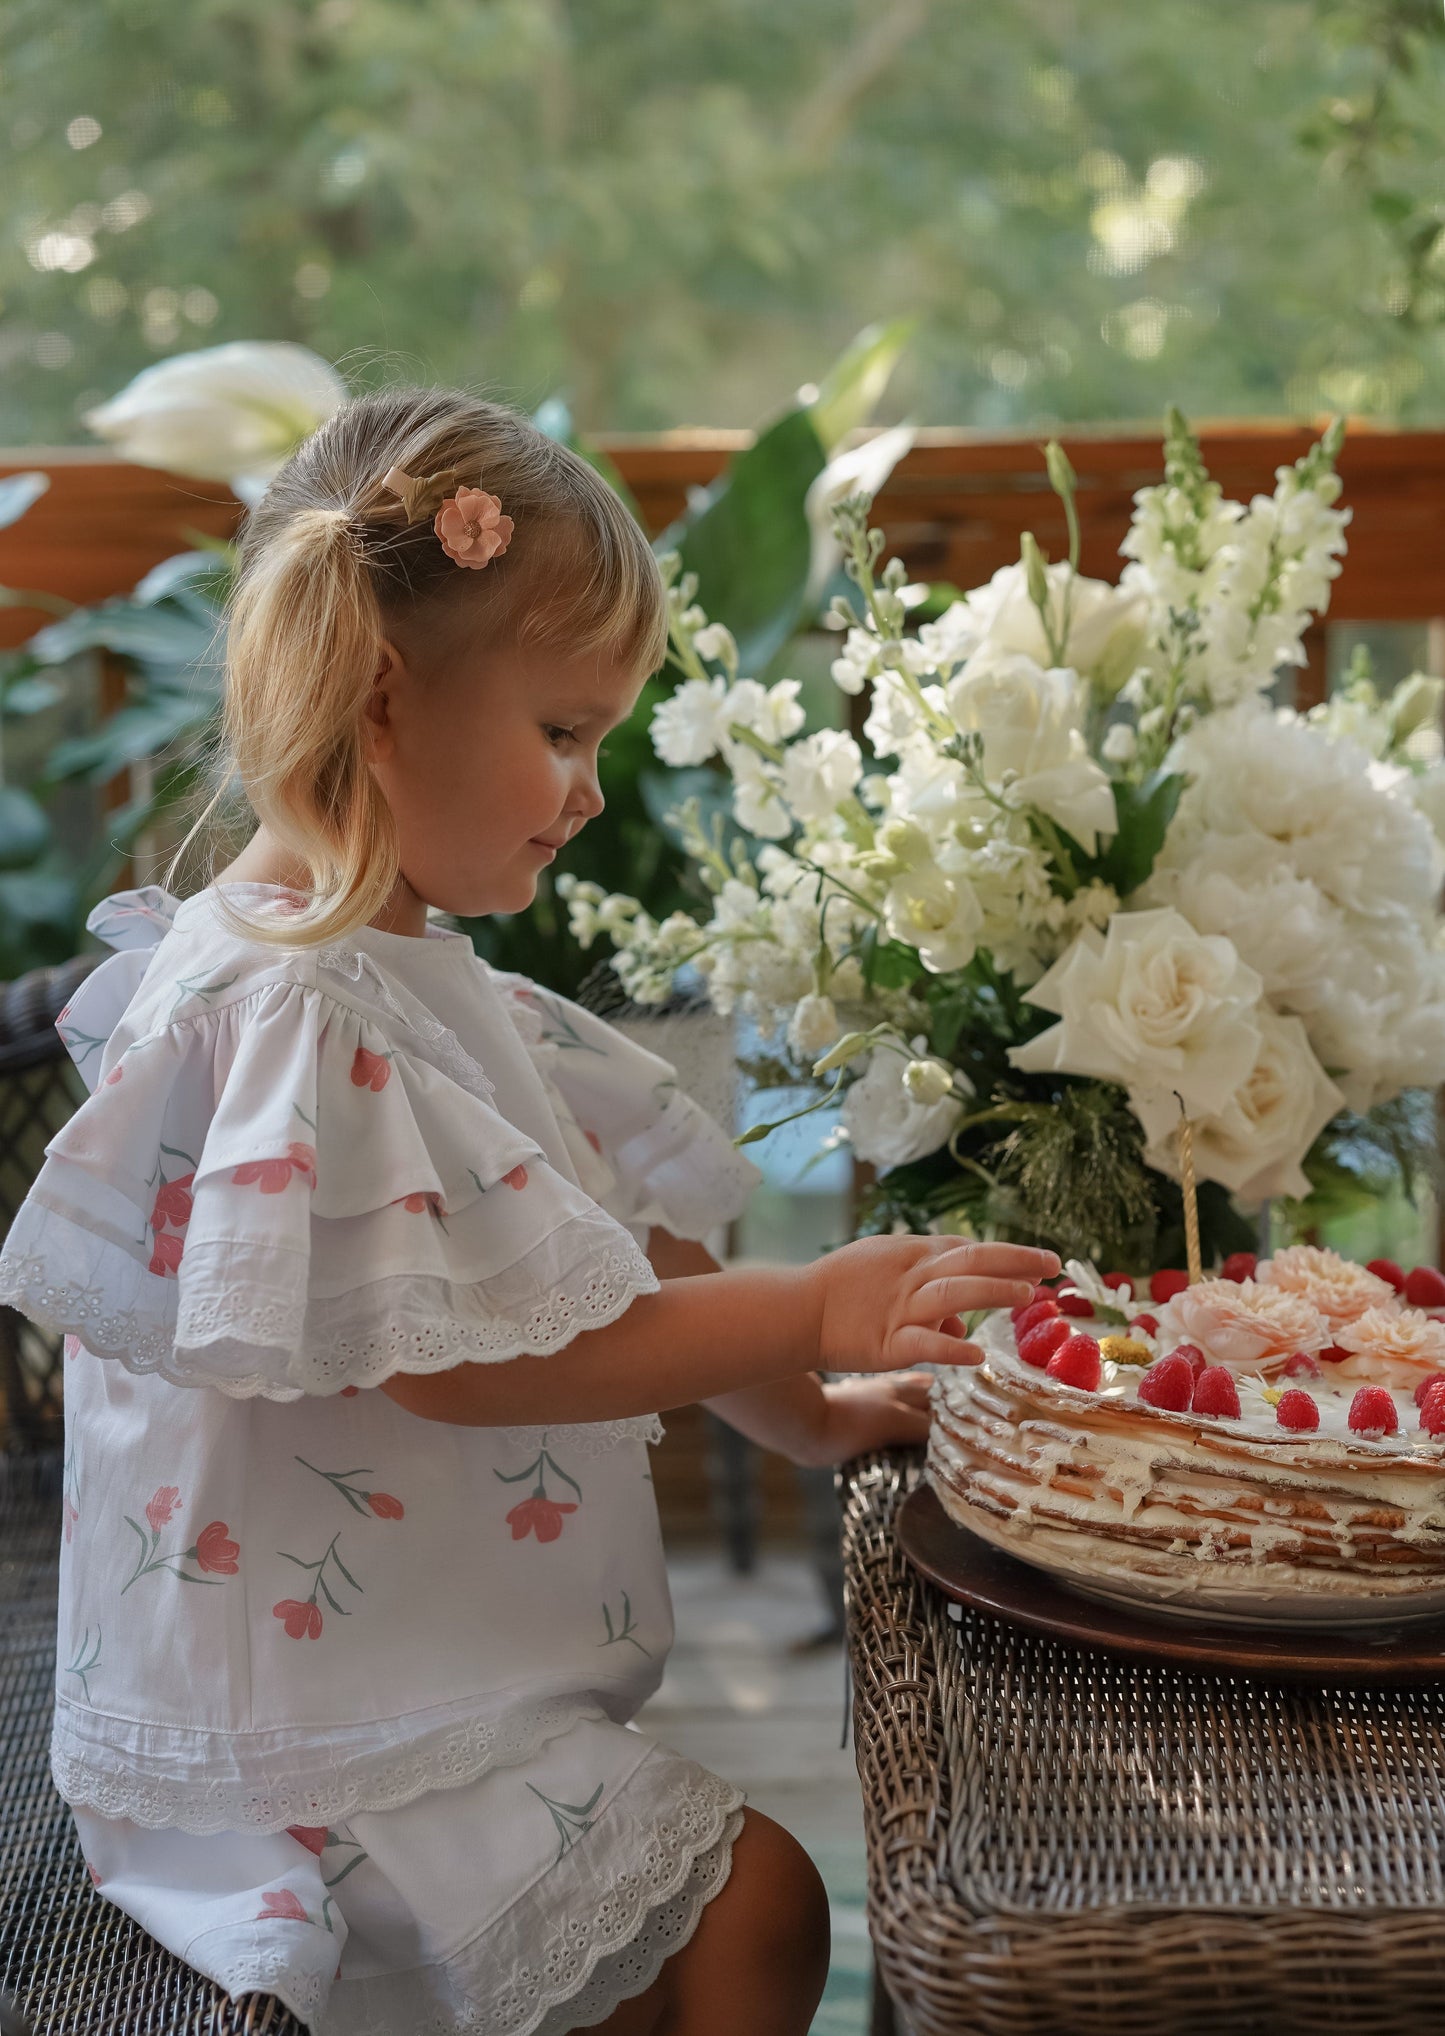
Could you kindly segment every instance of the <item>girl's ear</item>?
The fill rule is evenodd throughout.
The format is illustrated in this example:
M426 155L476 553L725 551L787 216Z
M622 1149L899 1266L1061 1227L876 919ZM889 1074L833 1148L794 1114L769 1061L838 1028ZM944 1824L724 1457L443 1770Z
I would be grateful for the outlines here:
M383 642L383 653L363 708L363 730L372 760L383 760L390 752L395 738L391 709L390 688L398 674L401 661L398 653L389 642Z

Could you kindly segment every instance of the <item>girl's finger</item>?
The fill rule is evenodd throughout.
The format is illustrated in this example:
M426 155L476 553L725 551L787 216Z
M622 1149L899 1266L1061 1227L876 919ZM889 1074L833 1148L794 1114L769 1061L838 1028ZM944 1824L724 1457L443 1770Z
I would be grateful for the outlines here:
M946 1319L982 1310L1009 1309L1025 1304L1033 1291L1027 1284L978 1277L971 1274L956 1274L931 1279L920 1285L908 1299L906 1311L908 1321L941 1325Z
M898 1401L911 1407L927 1409L929 1404L934 1381L931 1373L908 1373L892 1377L889 1382L893 1395Z
M898 1330L891 1340L891 1348L905 1365L931 1364L947 1367L970 1367L982 1362L984 1354L976 1344L944 1335L935 1329L921 1324L911 1323Z
M937 1240L940 1247L937 1258L943 1262L926 1261L929 1274L968 1272L979 1276L1028 1281L1032 1285L1052 1277L1060 1271L1060 1263L1056 1253L1032 1247L953 1240Z

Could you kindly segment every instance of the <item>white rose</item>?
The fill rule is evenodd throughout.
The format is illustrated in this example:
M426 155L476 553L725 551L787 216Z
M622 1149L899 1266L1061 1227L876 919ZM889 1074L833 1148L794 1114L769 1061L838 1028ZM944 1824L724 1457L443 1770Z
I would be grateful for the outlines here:
M871 1052L863 1073L846 1089L841 1108L842 1121L858 1158L883 1167L902 1165L931 1153L944 1144L964 1114L964 1105L952 1097L929 1104L915 1102L904 1086L905 1059L896 1051L884 1047ZM914 1041L915 1051L923 1049L926 1043L921 1037Z
M1112 835L1117 827L1113 793L1106 772L1089 756L1082 729L1086 693L1076 673L1062 668L1046 669L1026 654L1000 651L991 642L974 654L944 689L949 713L961 732L982 737L984 772L991 782L999 783L1007 772L1013 774L1012 797L1052 817L1092 854L1100 834Z
M1253 1069L1259 1054L1260 977L1243 963L1228 939L1202 936L1178 912L1162 910L1114 914L1104 935L1087 929L1026 996L1037 1007L1060 1014L1062 1022L1008 1054L1012 1065L1024 1070L1094 1076L1130 1087L1179 1091L1192 1118L1225 1109Z
M727 733L729 718L726 707L727 685L720 676L708 680L688 679L654 707L649 730L655 753L669 766L682 767L701 763L716 753Z
M983 913L972 887L961 879L949 879L934 864L909 870L891 884L885 898L885 922L890 936L916 948L931 971L941 973L965 967L976 952Z
M1260 1044L1253 1068L1224 1109L1194 1120L1193 1146L1196 1170L1202 1178L1213 1179L1250 1202L1277 1196L1303 1197L1310 1188L1300 1163L1325 1125L1344 1107L1345 1098L1313 1055L1305 1028L1299 1019L1279 1016L1262 1005L1256 1015ZM1150 1092L1131 1090L1130 1102L1148 1137L1147 1159L1155 1168L1177 1177L1178 1106L1172 1094L1158 1088Z
M783 794L795 814L805 822L829 818L853 790L862 772L862 756L854 739L841 731L828 729L803 738L786 749L783 760Z
M832 999L825 995L809 994L798 1001L788 1027L787 1038L789 1046L796 1058L810 1063L822 1054L838 1039L841 1029Z
M331 365L307 347L288 342L236 341L167 358L142 370L115 398L83 414L87 427L114 446L120 459L180 473L226 481L249 507L258 503L271 479L299 445L349 401L349 388Z
M1144 647L1147 625L1147 604L1138 594L1095 579L1073 576L1066 561L1047 567L1047 604L1061 662L1087 677L1110 695L1130 676ZM1054 661L1038 608L1029 594L1025 570L1020 563L999 569L988 583L945 612L937 626L960 657L985 644L1000 652L1020 652L1044 666ZM1069 624L1066 641L1063 637L1065 596L1069 605Z

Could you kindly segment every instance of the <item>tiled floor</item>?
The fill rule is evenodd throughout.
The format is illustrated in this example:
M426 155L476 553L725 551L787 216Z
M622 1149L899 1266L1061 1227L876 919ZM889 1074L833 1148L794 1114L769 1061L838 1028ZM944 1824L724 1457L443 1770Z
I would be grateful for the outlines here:
M749 1579L730 1576L720 1556L690 1551L673 1555L670 1566L678 1635L662 1687L638 1721L648 1733L742 1785L751 1803L793 1831L814 1858L829 1889L833 1930L832 1966L827 1991L813 2026L813 2036L860 2036L866 2025L870 1961L864 1906L865 1882L860 1793L851 1747L842 1745L845 1693L843 1651L837 1643L808 1647L826 1618L817 1584L802 1557L770 1552Z

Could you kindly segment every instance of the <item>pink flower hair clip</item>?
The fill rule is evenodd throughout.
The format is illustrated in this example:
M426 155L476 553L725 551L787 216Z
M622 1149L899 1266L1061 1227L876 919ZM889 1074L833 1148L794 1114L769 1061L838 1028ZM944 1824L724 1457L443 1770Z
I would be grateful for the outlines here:
M433 475L414 477L396 465L385 474L382 485L401 499L410 525L431 514L435 533L450 557L461 566L481 569L506 550L514 532L514 519L504 514L498 497L461 481L456 469L447 469Z

